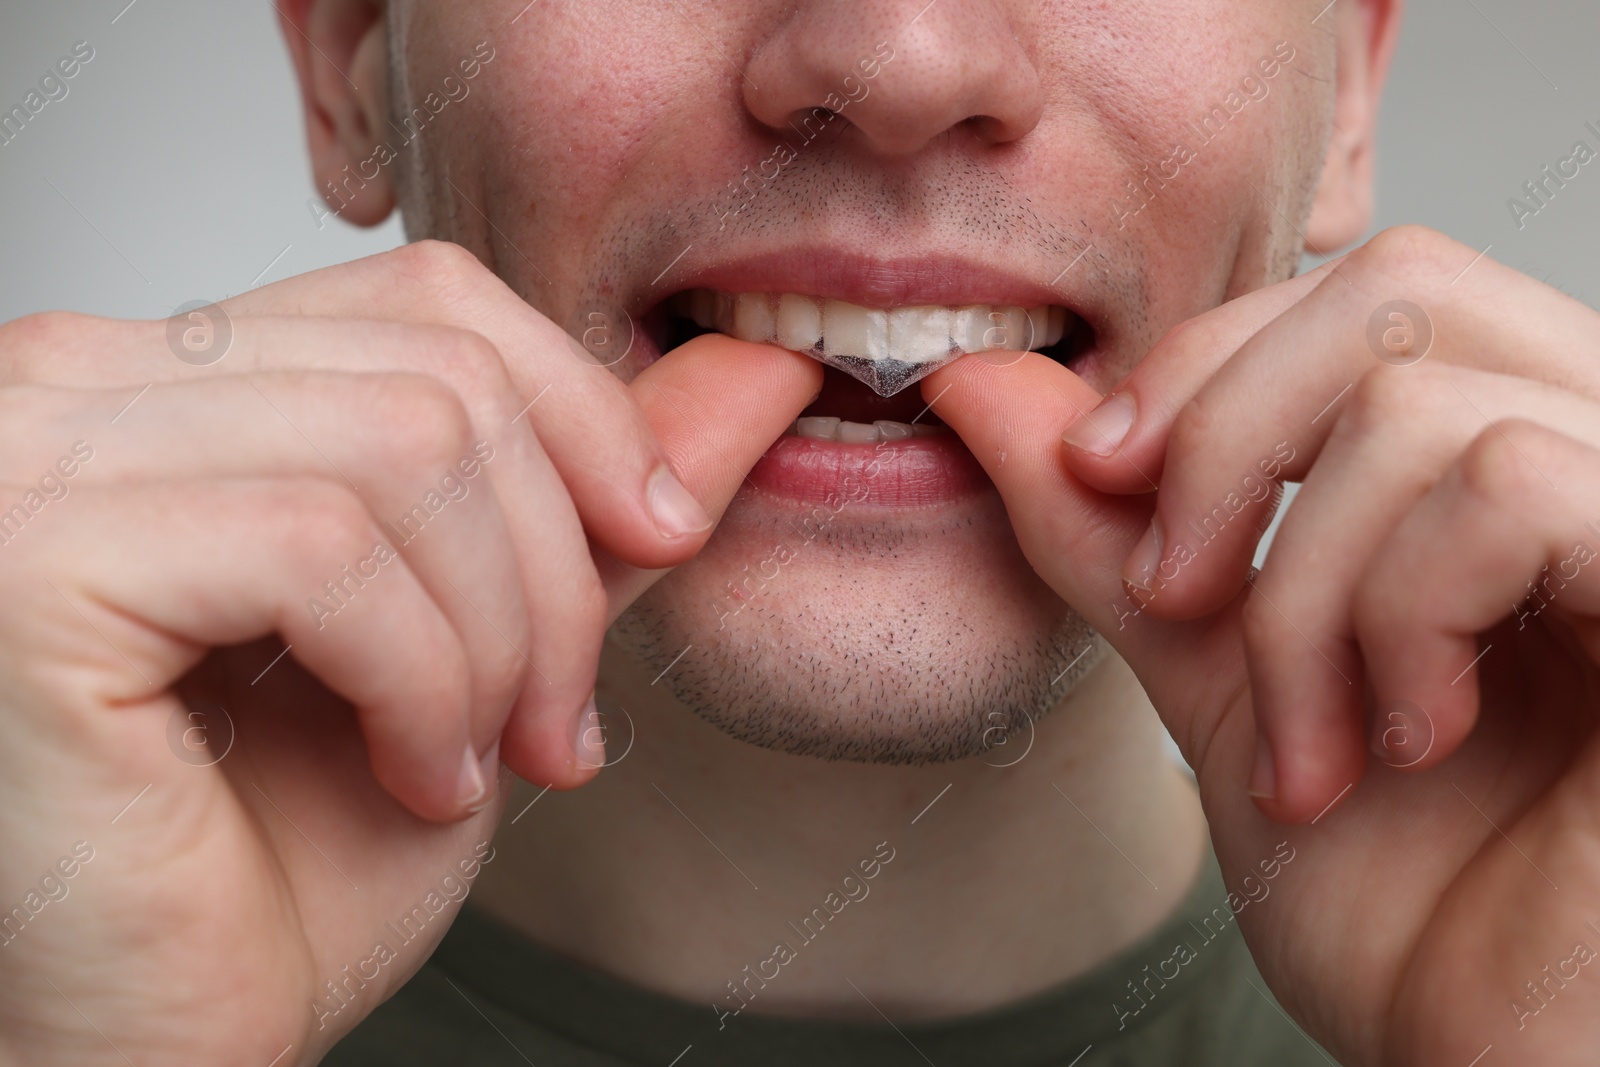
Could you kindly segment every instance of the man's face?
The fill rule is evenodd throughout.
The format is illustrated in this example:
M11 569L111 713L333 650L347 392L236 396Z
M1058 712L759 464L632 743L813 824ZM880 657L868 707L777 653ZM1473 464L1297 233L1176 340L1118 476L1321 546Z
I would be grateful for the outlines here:
M899 323L956 322L939 309L983 305L1015 324L1019 310L1056 307L1065 337L1047 350L1105 392L1172 326L1231 297L1291 275L1334 116L1335 16L1318 0L869 0L475 0L408 0L389 9L391 113L397 122L460 81L461 62L492 48L465 97L432 120L399 166L401 201L411 236L447 238L473 249L534 306L575 335L598 325L633 345L609 371L629 377L696 330L679 293L750 294L739 328L859 336L890 322L889 354L927 355L878 310L924 307ZM868 444L789 435L768 451L701 554L656 585L617 625L613 638L654 672L679 657L659 685L737 737L792 751L868 760L951 759L978 751L994 730L1048 710L1095 661L1099 645L1077 615L1038 579L1019 551L1000 498L956 437L939 433ZM885 399L834 369L808 416L939 425L916 386ZM687 398L715 433L717 399ZM1016 353L973 356L1003 363Z

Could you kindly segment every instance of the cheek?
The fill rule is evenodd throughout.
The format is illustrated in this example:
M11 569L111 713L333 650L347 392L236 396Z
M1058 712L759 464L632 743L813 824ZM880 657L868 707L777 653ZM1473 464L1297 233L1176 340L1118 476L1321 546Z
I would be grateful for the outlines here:
M675 5L587 0L583 3L538 3L510 29L491 34L496 57L482 68L471 96L439 122L405 199L412 229L484 250L497 243L479 215L460 209L458 195L442 177L448 161L454 183L494 217L494 223L525 255L499 256L493 268L537 308L564 326L592 285L606 291L608 268L647 259L668 263L684 246L671 224L662 221L663 206L681 213L698 204L706 210L747 162L754 167L772 148L753 153L738 80L697 29L733 52L757 20L772 18L759 4L695 12L696 25L686 23ZM414 9L418 25L407 27L409 80L414 95L445 76L481 37L454 27L451 5Z
M1327 33L1316 32L1290 3L1274 0L1244 5L1218 0L1173 0L1157 5L1059 5L1041 39L1056 59L1049 70L1055 124L1034 179L1060 203L1080 203L1097 248L1143 269L1130 282L1141 298L1142 313L1126 332L1108 332L1098 339L1105 348L1103 376L1115 381L1171 326L1249 290L1288 276L1300 238L1277 212L1299 221L1315 188L1331 101L1332 57ZM1258 63L1282 43L1295 48L1294 64L1320 81L1282 65L1272 80L1263 81ZM1253 101L1241 86L1247 80L1270 91ZM1074 167L1050 166L1071 146Z
M710 186L719 187L738 173L738 154L714 142L741 129L739 86L724 63L706 59L706 44L668 5L544 4L536 32L521 35L501 49L502 59L486 73L495 107L474 115L474 121L492 123L494 143L511 149L499 156L520 171L519 181L546 186L563 218L593 217L603 204L635 190L655 199L675 189L704 196ZM715 186L706 181L707 170L718 175Z

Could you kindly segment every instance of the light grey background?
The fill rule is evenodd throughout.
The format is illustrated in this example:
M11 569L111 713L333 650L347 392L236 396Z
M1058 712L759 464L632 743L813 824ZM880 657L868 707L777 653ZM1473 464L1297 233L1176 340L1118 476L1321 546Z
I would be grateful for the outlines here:
M0 289L0 321L50 307L108 315L158 318L191 299L219 299L290 275L390 248L404 241L397 221L371 232L330 220L320 232L305 201L314 195L294 75L271 0L134 0L7 0L0 14L0 110L7 112L76 41L87 40L97 54L71 82L67 98L48 104L13 142L0 147L0 226L6 281Z
M77 40L88 40L97 54L71 82L67 98L48 104L15 141L0 147L0 228L5 266L0 321L48 307L118 316L161 317L188 300L221 298L295 273L392 247L403 239L397 222L366 232L335 221L319 230L305 202L313 195L292 72L270 0L80 0L11 0L0 13L0 111L8 111ZM1600 159L1590 164L1519 231L1505 202L1582 138L1600 151L1600 138L1584 129L1586 120L1600 128L1600 3L1584 0L1413 0L1380 127L1378 225L1426 223L1600 307Z

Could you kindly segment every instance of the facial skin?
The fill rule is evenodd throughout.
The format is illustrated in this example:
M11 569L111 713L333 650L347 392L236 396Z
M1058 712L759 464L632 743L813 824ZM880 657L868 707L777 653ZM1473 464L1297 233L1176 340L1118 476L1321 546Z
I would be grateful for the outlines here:
M1538 1063L1581 1063L1597 1036L1578 994L1520 1000L1535 976L1594 956L1563 950L1595 895L1596 645L1599 594L1588 541L1600 492L1600 316L1440 235L1403 226L1307 276L1245 294L1171 331L1107 397L1047 356L957 360L920 390L998 484L1026 559L1124 655L1089 672L1022 762L892 766L808 759L737 741L677 707L643 665L614 653L601 685L637 696L638 736L582 791L569 710L589 688L606 599L592 570L587 534L637 567L676 564L612 537L631 523L705 536L715 523L595 511L595 481L610 478L638 503L662 503L659 456L607 451L644 417L718 515L748 470L757 495L783 463L847 466L852 453L775 438L823 374L801 354L721 337L700 338L624 386L567 356L562 335L453 244L430 242L279 283L227 302L240 342L222 374L173 359L163 324L35 315L0 329L15 415L6 484L26 489L74 421L104 428L107 402L151 392L43 529L17 537L8 732L29 740L0 779L21 797L0 852L37 852L148 792L69 905L84 921L27 928L2 998L10 1058L78 1064L115 1034L127 1060L218 1062L245 1037L312 1062L338 1036L305 996L427 885L455 901L488 862L455 858L502 814L484 806L499 752L526 782L550 781L503 823L474 900L551 950L642 987L741 1013L728 979L878 838L897 855L868 920L807 953L751 1011L868 1020L947 1018L1015 1002L1112 959L1190 892L1208 827L1240 927L1284 1011L1343 1063L1469 1063L1498 1043ZM283 0L308 82L319 167L369 151L384 114L386 26L359 0ZM1330 245L1363 225L1372 103L1393 37L1395 6L1341 6L1329 152L1310 220L1299 225L1245 174L1238 175L1288 227ZM471 498L438 480L453 516L394 565L412 572L366 589L325 636L305 621L296 592L365 550L375 517L393 514L482 428L511 440ZM1157 294L1205 289L1205 263L1158 262L1115 304L1114 240L1064 266L1099 341L1076 365L1099 382ZM1244 589L1255 527L1232 521L1197 554L1163 535L1200 507L1253 492L1238 477L1293 430L1303 452L1275 475L1305 485L1258 582ZM996 27L954 24L917 65L943 91L970 71L945 62L978 48L1004 107L967 125L979 142L1020 143L1051 111L1014 108L1028 82ZM786 263L794 286L910 300L1036 301L1024 283L958 276L959 292L859 269L847 251ZM917 120L954 125L982 99L907 94L886 122L854 111L886 174L940 148ZM244 744L207 775L167 752L180 692L232 702ZM1401 289L1430 309L1440 341L1425 365L1398 367L1364 336L1374 297ZM516 637L588 637L544 658L567 676L541 692ZM748 263L686 267L687 282L789 284ZM588 403L511 417L538 374ZM948 441L895 446L951 483L958 463ZM366 1011L422 962L425 939L357 1002ZM372 221L393 206L388 180L374 175L352 216ZM1110 617L1119 576L1145 591L1135 626ZM323 403L294 423L251 381ZM1248 211L1220 276L1249 279ZM513 222L486 171L462 179L513 229ZM426 189L443 157L417 151L399 163ZM1219 185L1188 222L1203 231L1228 199ZM1196 774L1187 779L1158 745L1164 725ZM541 485L535 445L567 450ZM720 483L707 475L708 440L728 448ZM848 203L842 163L825 204ZM904 470L872 492L906 497ZM172 907L172 885L209 888ZM946 0L955 17L995 12ZM1127 429L1100 426L1121 404Z
M1225 300L1293 274L1324 159L1359 170L1348 143L1331 145L1337 15L1300 0L1245 5L1197 0L1110 6L945 1L918 15L919 4L838 2L664 6L633 3L394 5L354 46L355 76L375 87L387 52L387 104L371 94L344 115L339 143L363 145L435 94L459 94L460 60L494 50L470 86L344 215L382 214L394 185L411 237L441 237L471 248L534 306L577 334L592 310L639 324L667 295L700 285L831 296L877 306L981 302L1063 305L1088 323L1093 339L1072 366L1100 391L1108 390L1169 327ZM613 640L655 672L674 697L737 737L790 751L873 761L949 759L982 750L986 728L1045 712L1098 660L1103 645L1024 561L992 487L913 509L846 501L807 537L798 525L814 507L751 487L734 502L705 551L656 585L614 628ZM1332 245L1350 239L1361 183L1334 181L1313 238ZM789 122L833 93L840 116L808 143ZM713 284L756 258L797 252L749 286ZM646 336L611 370L628 378L658 352ZM924 406L908 390L885 417L907 419ZM796 149L782 167L764 166L780 141ZM853 400L867 391L841 378Z

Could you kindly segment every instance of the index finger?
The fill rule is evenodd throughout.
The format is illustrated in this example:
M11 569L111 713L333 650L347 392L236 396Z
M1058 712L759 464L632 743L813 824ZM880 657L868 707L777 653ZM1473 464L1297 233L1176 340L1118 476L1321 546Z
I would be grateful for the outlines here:
M287 371L364 372L357 380L388 381L399 371L413 371L428 383L443 383L470 420L473 454L458 451L439 461L452 472L459 461L486 474L510 540L527 618L504 638L499 627L483 631L488 649L511 651L535 670L533 680L517 700L518 744L505 747L505 759L530 780L572 782L568 724L592 691L604 605L577 513L557 470L510 398L512 388L502 355L479 334L450 327L350 319L231 315L229 345L223 361L201 368L171 357L162 338L163 324L91 320L68 323L59 344L34 345L46 354L17 369L30 381L76 386L126 384L131 399L154 381L206 382L209 387ZM350 452L342 464L385 470L440 436L419 409L374 420L369 402L346 404L355 421L328 412L316 425L269 399L271 388L251 394L271 425L303 438L314 449ZM459 591L436 586L443 605L463 618L469 632L482 627L476 616L482 606L504 601L503 580ZM496 556L482 543L477 552L442 552L472 570ZM425 499L421 489L396 506L403 508ZM391 509L387 516L404 527L410 516ZM479 444L492 449L493 462L480 462ZM521 652L520 630L530 634L534 643ZM420 551L444 549L429 536ZM445 396L434 396L448 410L454 407Z
M519 297L463 247L426 240L391 252L288 279L225 302L230 314L289 314L372 318L453 326L483 335L502 354L518 400L513 410L532 424L571 497L590 537L612 554L641 567L668 567L689 559L703 544L711 527L710 519L676 478L659 443L623 381L603 367L578 356L579 348L566 332Z
M713 517L720 518L755 464L818 393L822 382L822 365L812 359L774 346L740 341L718 334L707 334L689 341L650 366L629 386L681 481ZM608 624L667 571L632 567L609 558L596 558L610 601Z
M1064 434L1069 468L1087 483L1108 493L1141 493L1155 490L1164 465L1166 433L1177 413L1197 395L1203 386L1250 338L1312 292L1341 263L1342 256L1292 280L1253 291L1172 328L1104 400ZM1129 434L1136 421L1141 433Z

